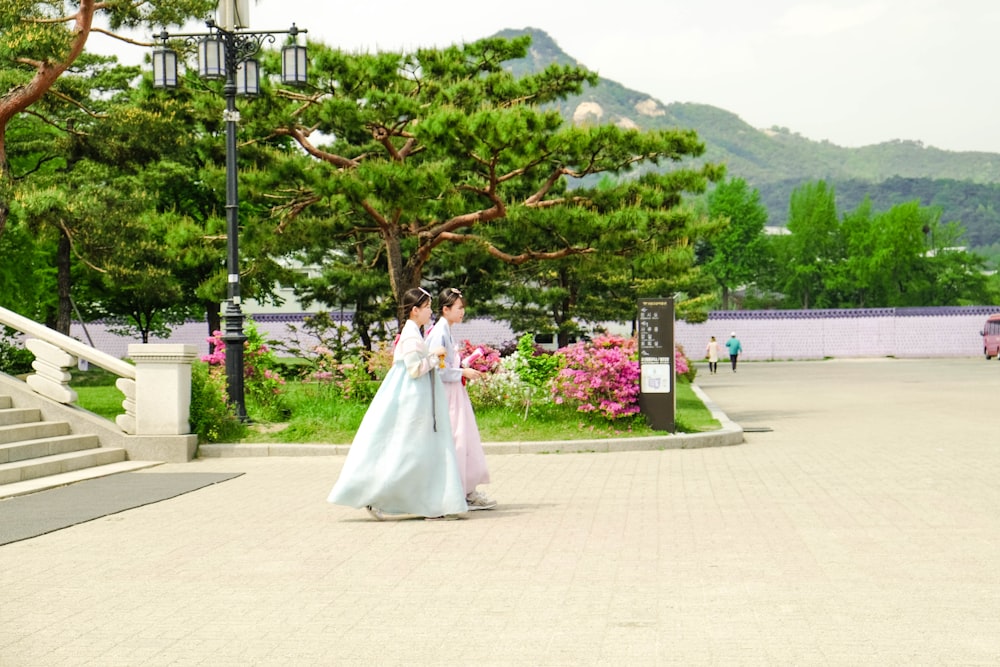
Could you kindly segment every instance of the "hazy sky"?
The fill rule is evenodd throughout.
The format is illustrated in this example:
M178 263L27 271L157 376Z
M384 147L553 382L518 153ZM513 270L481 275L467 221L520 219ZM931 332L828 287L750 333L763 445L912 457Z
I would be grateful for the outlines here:
M833 0L826 2L798 2L791 0L614 0L597 3L512 0L484 3L455 0L344 2L329 0L250 0L252 29L284 29L293 22L308 30L308 38L350 51L400 50L420 46L441 46L486 37L502 29L532 27L546 31L566 53L600 75L668 103L676 101L710 104L734 113L756 128L782 126L813 140L828 140L841 146L858 146L896 139L918 140L942 149L1000 152L1000 7L998 0Z

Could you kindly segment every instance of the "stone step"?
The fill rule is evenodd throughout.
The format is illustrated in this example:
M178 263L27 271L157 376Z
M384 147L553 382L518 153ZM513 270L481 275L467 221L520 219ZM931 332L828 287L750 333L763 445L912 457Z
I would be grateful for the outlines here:
M70 431L69 425L65 422L40 421L28 424L19 424L0 426L0 444L68 435Z
M59 474L46 476L8 484L0 484L0 499L13 497L68 485L81 481L127 472L135 471L161 465L162 461L133 461L129 460L77 470Z
M0 464L7 463L89 449L100 447L100 439L95 435L74 435L69 435L8 443L0 445Z
M16 408L0 406L0 426L14 425L41 421L41 415L40 410L33 408Z
M12 408L13 403L11 397L6 395L0 395L0 409Z
M85 468L121 462L126 460L126 450L119 448L97 448L40 457L28 460L5 463L0 464L0 485L15 483L46 476L71 472Z

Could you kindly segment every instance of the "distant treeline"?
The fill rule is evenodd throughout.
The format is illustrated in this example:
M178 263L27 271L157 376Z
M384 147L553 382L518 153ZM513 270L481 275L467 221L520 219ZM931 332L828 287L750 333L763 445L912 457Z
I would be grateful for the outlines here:
M857 179L828 181L835 189L837 210L843 212L854 210L868 195L875 210L887 210L898 204L919 200L921 205L940 207L942 222L959 222L966 231L965 242L970 249L985 247L1000 243L1000 184L995 184L943 179L893 177L878 183ZM768 226L783 226L787 223L790 195L807 178L755 185L769 213Z

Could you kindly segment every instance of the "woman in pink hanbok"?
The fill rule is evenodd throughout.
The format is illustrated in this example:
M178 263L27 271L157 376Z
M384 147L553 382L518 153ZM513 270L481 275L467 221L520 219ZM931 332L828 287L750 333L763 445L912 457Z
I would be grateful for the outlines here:
M444 366L438 373L445 387L459 473L464 489L469 511L491 509L498 504L476 489L477 485L489 483L490 478L477 424L465 383L481 376L480 372L465 365L460 357L458 346L452 338L451 327L464 319L465 304L462 292L453 288L446 288L440 293L439 301L440 316L427 338L428 348L442 347L446 350Z

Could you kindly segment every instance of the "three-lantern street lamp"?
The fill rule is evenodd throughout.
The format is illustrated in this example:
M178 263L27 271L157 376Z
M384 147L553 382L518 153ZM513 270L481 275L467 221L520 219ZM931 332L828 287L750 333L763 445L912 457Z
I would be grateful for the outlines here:
M282 49L282 84L301 85L307 81L307 49L297 44L297 35L308 31L299 29L293 24L289 30L257 32L247 30L237 5L245 7L246 2L229 0L220 4L220 25L212 20L206 22L209 31L202 33L168 33L164 30L155 36L162 44L154 48L152 59L154 88L176 88L178 84L178 54L166 45L170 38L182 38L189 44L197 44L200 77L211 79L224 79L223 93L227 103L223 116L226 129L226 209L227 231L227 299L224 312L225 330L222 338L225 343L227 388L229 399L241 421L247 421L244 391L244 317L241 307L239 275L237 159L236 125L241 118L235 106L236 95L256 95L259 91L259 63L254 57L265 42L274 43L275 35L286 34L292 38Z

